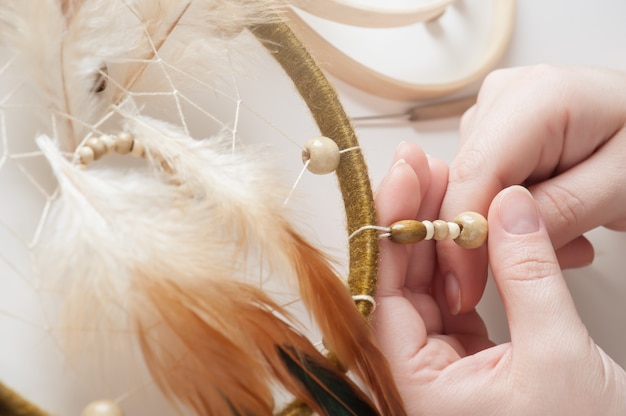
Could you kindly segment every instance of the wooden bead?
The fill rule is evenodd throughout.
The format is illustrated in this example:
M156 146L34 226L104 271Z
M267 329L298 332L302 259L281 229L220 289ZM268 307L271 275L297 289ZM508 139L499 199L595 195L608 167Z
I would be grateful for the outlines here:
M112 401L106 400L99 400L91 403L86 407L85 407L81 413L81 416L125 416L122 410L118 404Z
M105 148L105 153L107 154L113 152L115 149L116 144L116 140L114 136L108 135L103 135L99 137L100 142L101 141Z
M140 141L134 140L133 143L131 150L131 155L139 158L144 156L145 154L145 146Z
M86 143L86 146L90 147L93 151L95 160L99 160L102 156L106 154L107 150L105 145L103 141L102 141L98 138L93 137L89 139L88 139Z
M454 240L455 239L459 237L460 233L460 227L457 223L453 222L447 222L448 226L448 237Z
M447 238L449 234L449 229L448 224L446 221L440 220L436 220L432 222L434 227L434 233L433 238L436 240L443 240Z
M410 244L419 242L425 239L427 234L427 230L425 226L422 222L414 220L402 220L391 224L389 232L389 239L397 243L404 244Z
M133 146L134 138L130 133L126 132L122 132L117 135L115 149L116 152L123 155L130 153Z
M78 155L80 159L80 163L84 165L88 165L94 161L95 159L95 155L93 149L87 146L81 146L78 150Z
M422 223L424 226L426 230L426 234L424 238L425 240L429 240L433 239L435 231L435 228L432 222L428 220L423 220Z
M308 162L307 169L313 173L318 174L327 174L336 170L339 165L340 159L340 152L336 143L332 139L322 136L310 139L305 144L302 153L302 159L304 163Z
M454 241L462 247L470 249L479 247L483 245L487 237L488 229L487 220L480 214L475 212L471 212L464 212L458 215L454 218L454 222L458 224L461 230L459 236Z

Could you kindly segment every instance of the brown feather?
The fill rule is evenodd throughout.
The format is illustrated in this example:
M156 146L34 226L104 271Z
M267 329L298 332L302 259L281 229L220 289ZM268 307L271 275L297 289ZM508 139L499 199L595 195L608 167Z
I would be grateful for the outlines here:
M297 351L332 372L355 392L359 389L344 375L332 368L332 364L315 349L308 339L300 334L286 321L292 318L277 304L259 289L240 282L212 279L197 287L187 287L171 278L143 270L136 273L137 292L146 298L137 303L137 321L139 344L150 372L158 385L171 401L183 403L199 414L272 414L273 401L270 387L276 380L288 391L320 414L325 412L298 379L288 371L280 355L280 351ZM370 401L362 395L363 402Z
M300 400L306 403L316 412L321 415L327 413L321 404L317 402L302 382L289 371L281 357L281 353L290 355L294 361L301 361L301 357L306 357L306 360L315 362L316 366L323 367L346 386L365 403L372 403L347 376L343 374L310 343L308 339L293 330L291 326L272 315L265 314L261 315L254 315L251 310L246 316L255 316L255 324L247 326L249 335L255 339L257 347L271 368L273 376L292 394ZM341 402L342 398L329 388L325 386L325 380L319 379L317 375L306 369L310 377L316 381L326 392L330 396ZM369 405L374 408L373 404Z
M350 295L344 284L332 269L323 254L304 240L296 233L286 227L289 241L284 246L289 248L289 254L294 260L300 291L303 301L315 318L324 336L324 340L329 349L335 353L342 365L351 370L368 385L375 397L383 414L388 415L405 415L402 400L395 386L389 366L376 344L371 327L358 312Z
M235 283L204 281L204 287L189 288L181 286L170 278L151 274L138 275L136 282L140 291L146 295L145 304L136 315L139 343L147 365L156 383L172 402L182 403L201 415L253 414L271 414L274 406L267 370L257 355L250 353L250 342L245 336L246 329L239 326L237 321L241 314L237 307L248 300L239 300L240 287ZM154 327L154 321L161 323Z

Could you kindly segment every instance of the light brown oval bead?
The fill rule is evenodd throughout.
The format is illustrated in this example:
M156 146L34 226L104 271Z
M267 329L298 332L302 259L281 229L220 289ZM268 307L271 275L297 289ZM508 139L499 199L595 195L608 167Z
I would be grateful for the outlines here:
M308 160L307 169L315 174L327 174L336 170L340 162L340 152L337 144L331 139L327 137L319 136L308 140L305 144L302 153L302 159L305 164Z
M125 132L120 132L117 136L116 140L115 151L120 154L124 155L130 153L133 146L134 138L131 133Z
M434 234L433 239L436 240L443 240L447 238L449 234L449 228L447 222L442 220L436 220L432 222L434 227Z
M470 249L479 247L483 245L487 238L488 229L487 220L480 214L475 212L467 211L456 216L453 221L459 225L461 229L459 237L454 240L459 246Z
M427 232L426 228L422 222L415 220L402 220L391 224L389 234L389 239L397 243L404 244L410 244L422 241L426 236Z
M86 407L85 407L81 413L81 416L125 416L122 410L118 404L112 401L106 400L99 400L91 403Z

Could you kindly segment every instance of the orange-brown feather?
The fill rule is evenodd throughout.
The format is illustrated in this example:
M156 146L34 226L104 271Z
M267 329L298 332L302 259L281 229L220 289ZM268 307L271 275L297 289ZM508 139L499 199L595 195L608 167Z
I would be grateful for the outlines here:
M356 308L347 288L336 274L323 254L307 242L295 232L286 227L287 231L286 238L291 240L283 245L289 248L290 255L293 259L303 301L315 318L323 334L325 343L337 356L342 365L351 370L368 385L375 397L383 414L388 415L405 415L402 400L395 386L388 363L378 348L371 328Z
M296 331L289 322L292 318L266 294L257 288L234 280L210 280L199 286L196 280L188 280L194 287L184 286L184 279L177 281L152 269L137 271L135 285L145 298L136 314L139 344L149 369L158 385L171 401L183 403L199 414L271 414L274 405L270 387L276 381L296 397L309 405L320 414L325 414L323 409L298 378L289 372L280 356L280 351L296 351L331 371L353 391L359 391L350 379L333 368L331 363L317 351L308 339ZM335 393L328 389L329 397ZM363 402L370 401L363 395ZM323 380L318 380L323 389ZM310 377L315 379L316 375L311 373Z
M148 367L158 385L171 401L182 403L202 415L257 414L271 414L274 406L267 370L257 354L250 354L249 345L241 336L247 329L239 327L237 322L233 322L230 330L224 327L223 320L236 321L241 312L236 308L241 302L233 298L234 293L224 293L236 290L233 283L216 284L205 282L206 288L184 287L167 277L143 274L135 283L140 286L154 315L140 312L136 315L139 343ZM154 321L161 322L156 326L152 325Z

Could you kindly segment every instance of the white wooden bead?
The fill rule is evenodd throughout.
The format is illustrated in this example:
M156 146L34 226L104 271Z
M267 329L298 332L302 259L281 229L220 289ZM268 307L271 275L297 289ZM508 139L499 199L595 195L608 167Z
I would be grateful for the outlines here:
M107 152L105 144L100 139L95 137L92 137L87 140L86 145L92 149L94 153L94 157L96 161L97 160L101 158Z
M85 407L81 413L81 416L125 416L122 410L118 404L112 401L106 400L99 400L91 403L86 407Z
M131 150L131 152L132 156L139 157L143 157L145 153L145 147L140 141L136 140L134 140Z
M307 169L313 173L318 174L327 174L336 170L340 162L340 152L338 146L332 139L322 136L310 139L305 143L303 152L302 153L302 159L304 163L308 162Z
M423 240L430 240L434 237L435 229L435 228L432 222L427 220L423 220L422 222L426 229L426 235Z
M100 142L101 141L105 148L105 153L109 153L115 150L116 142L116 138L110 135L103 135L99 137Z
M124 155L130 153L133 146L134 139L131 133L126 132L122 132L117 135L116 140L115 151L120 154Z
M84 165L88 165L91 163L95 160L95 155L93 149L92 149L88 146L81 146L78 150L78 155L80 159L80 163Z
M460 233L460 228L458 224L454 222L448 222L449 238L453 239L453 240L459 237Z
M434 230L434 234L433 238L436 240L443 240L447 238L449 234L449 228L447 222L442 220L437 220L433 221Z
M476 248L483 245L487 237L488 229L487 220L479 213L468 211L460 214L455 217L454 222L460 226L461 230L460 235L454 241L459 245L465 248Z

